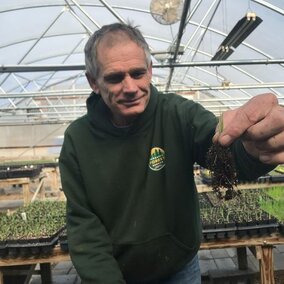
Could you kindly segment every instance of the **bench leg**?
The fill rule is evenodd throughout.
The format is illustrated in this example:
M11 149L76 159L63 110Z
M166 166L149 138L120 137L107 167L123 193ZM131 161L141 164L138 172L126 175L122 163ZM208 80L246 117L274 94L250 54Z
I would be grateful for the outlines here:
M42 282L42 284L50 284L52 283L51 268L51 264L49 263L41 263L40 266L40 271Z
M258 259L259 259L260 276L261 280L261 284L275 284L274 276L274 272L273 253L273 246L271 245L266 245L262 246L258 246L256 247Z
M3 273L0 268L0 284L4 284L4 280Z
M237 254L238 266L239 270L247 270L248 268L248 263L247 256L246 247L238 247L237 250Z

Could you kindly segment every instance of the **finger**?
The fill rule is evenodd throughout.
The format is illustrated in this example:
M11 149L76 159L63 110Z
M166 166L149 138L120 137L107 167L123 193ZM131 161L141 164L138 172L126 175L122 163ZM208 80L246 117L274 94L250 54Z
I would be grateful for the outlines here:
M261 152L278 152L284 151L284 142L283 144L284 138L284 132L281 132L280 134L273 136L265 140L259 141L256 143L255 144L257 149Z
M261 153L259 156L259 160L264 163L274 165L283 164L284 162L284 151L280 152L270 153Z
M247 152L249 153L260 160L264 163L273 164L283 164L284 162L284 132L279 133L279 134L262 141L257 141L249 140L242 139L243 142Z
M263 94L253 98L241 107L235 110L225 112L223 116L224 126L223 132L218 136L218 140L222 145L226 146L232 143L236 139L244 134L247 130L249 128L264 119L275 105L277 105L277 98L272 94Z
M278 134L281 134L284 130L284 108L280 106L275 106L271 111L266 117L254 125L248 128L244 134L243 138L249 140L266 140L272 138L271 143L272 145L276 142L280 142L281 141L283 143L284 140L280 141L277 137L279 137ZM277 138L276 140L274 139Z

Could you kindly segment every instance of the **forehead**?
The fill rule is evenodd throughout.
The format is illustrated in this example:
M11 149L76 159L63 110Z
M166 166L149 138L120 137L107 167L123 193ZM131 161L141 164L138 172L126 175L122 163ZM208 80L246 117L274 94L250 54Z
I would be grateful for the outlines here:
M100 40L98 44L98 50L101 46L111 48L120 43L128 41L132 41L130 37L125 32L121 31L116 31L114 32L110 32L104 35Z
M103 73L108 72L121 71L125 71L129 69L147 67L146 58L144 50L140 47L126 35L122 33L118 34L116 33L115 35L111 34L102 39L99 44L97 48L97 56L98 62L100 66L100 71Z

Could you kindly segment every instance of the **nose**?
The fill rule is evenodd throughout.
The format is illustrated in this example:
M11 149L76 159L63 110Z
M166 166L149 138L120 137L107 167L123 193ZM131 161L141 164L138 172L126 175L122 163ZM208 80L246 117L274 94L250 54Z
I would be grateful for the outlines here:
M134 79L128 74L127 74L124 79L123 82L123 91L126 93L135 93L137 90L137 85L135 81L135 79Z

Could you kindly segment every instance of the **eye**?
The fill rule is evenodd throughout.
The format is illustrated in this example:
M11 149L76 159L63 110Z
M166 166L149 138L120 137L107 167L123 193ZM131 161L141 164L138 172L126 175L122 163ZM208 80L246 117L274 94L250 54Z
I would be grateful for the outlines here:
M104 76L104 79L107 83L114 84L120 83L124 79L125 75L124 73L115 73L111 74Z
M143 77L146 73L146 70L144 69L140 69L138 70L134 70L129 73L132 78L135 79L139 79Z

